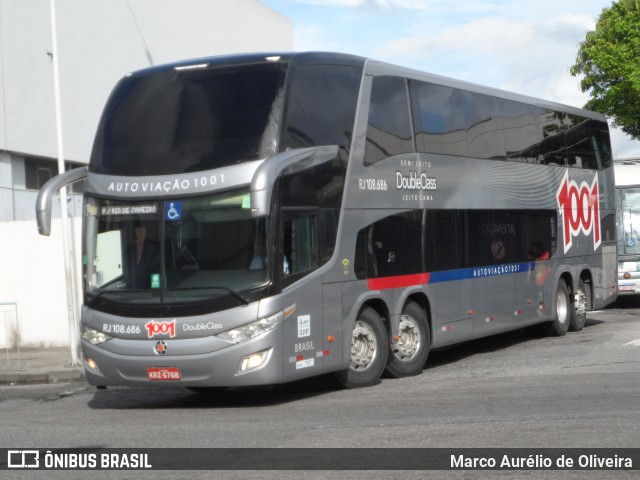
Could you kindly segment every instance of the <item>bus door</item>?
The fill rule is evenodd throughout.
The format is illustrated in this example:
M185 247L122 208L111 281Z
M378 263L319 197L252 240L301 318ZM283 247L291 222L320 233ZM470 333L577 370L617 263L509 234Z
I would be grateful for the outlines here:
M319 210L293 209L283 211L279 267L281 271L281 282L284 288L283 295L287 305L295 305L295 311L285 320L284 339L284 377L287 381L305 377L323 372L324 350L322 276L312 274L320 265L321 260L319 223Z

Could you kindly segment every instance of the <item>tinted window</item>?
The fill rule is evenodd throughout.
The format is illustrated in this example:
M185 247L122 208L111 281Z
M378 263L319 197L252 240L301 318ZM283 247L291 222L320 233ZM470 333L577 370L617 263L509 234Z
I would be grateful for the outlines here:
M570 116L571 120L571 125L565 134L565 139L568 165L580 168L597 169L597 166L590 133L590 120L575 116Z
M460 90L442 86L420 82L412 81L410 84L414 124L416 139L416 147L419 152L468 156L465 123L463 111L465 100Z
M361 77L361 68L332 65L302 65L295 70L287 107L285 141L286 148L294 148L327 145L336 145L349 148L351 140Z
M610 167L610 153L608 149L608 134L606 126L601 130L602 123L581 117L560 112L548 112L539 117L544 137L539 145L539 152L542 163L564 165L579 168L597 169ZM608 158L608 165L605 159Z
M516 262L522 258L520 250L521 245L519 241L522 237L522 230L517 213L486 211L477 212L468 212L469 222L469 228L471 235L468 250L469 264L473 266L490 265Z
M275 153L283 91L284 67L281 63L255 65L168 71L126 78L116 88L107 106L97 133L91 160L91 170L98 173L118 175L159 175L211 169L266 157Z
M464 221L464 211L456 210L428 210L426 216L425 230L426 262L427 271L448 270L461 268L465 265L464 252L465 240L467 236Z
M301 278L324 264L331 258L335 246L338 216L337 211L328 209L304 210L290 209L292 210L283 210L283 219L281 235L281 256L279 263L282 267L283 284L288 285Z
M494 97L468 92L463 92L464 98L464 106L463 111L465 122L466 136L469 156L488 159L503 159L506 154L505 140L503 130L503 124L500 104L500 100Z
M421 233L422 211L414 211L406 213L394 215L376 223L373 227L373 231L371 235L372 245L372 251L377 269L377 276L383 276L403 275L422 272L423 268L421 257L422 250Z
M518 102L506 100L500 100L500 110L502 118L506 155L508 160L532 163L540 163L540 154L538 146L542 138L542 131L538 124L538 118L545 113L544 109Z
M282 184L282 191L283 205L301 207L340 208L342 200L346 167L346 156L342 156L344 152L339 152L338 156L333 159L303 170L285 171Z
M591 120L590 123L591 142L593 147L597 165L599 169L609 168L612 163L612 156L607 123L603 122L599 122Z
M467 249L468 267L474 267L510 263L516 263L539 259L546 252L545 259L551 258L556 246L555 238L556 220L555 212L549 211L470 210L467 214L470 235Z
M412 274L424 271L422 260L422 210L416 210L390 216L375 223L360 233L357 247L355 273L360 278L372 278Z
M415 210L382 219L360 231L357 239L354 271L358 278L371 278L467 268L550 259L556 248L556 212L552 210L533 211L513 210Z
M365 154L365 165L370 165L390 156L413 151L413 145L406 82L403 78L383 76L373 78L371 98L370 104Z
M537 106L468 91L411 80L410 88L417 152L491 159L504 159L521 162L550 164L592 169L609 167L611 162L608 132L606 124L575 115L548 110Z

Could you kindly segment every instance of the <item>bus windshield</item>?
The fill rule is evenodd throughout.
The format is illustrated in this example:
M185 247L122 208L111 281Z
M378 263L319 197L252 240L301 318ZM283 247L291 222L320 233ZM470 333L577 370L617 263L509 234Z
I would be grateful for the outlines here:
M624 231L618 233L619 253L624 254L640 254L640 188L625 188L620 189L621 197L621 214Z
M276 153L278 126L281 115L284 79L287 66L285 62L230 66L222 68L209 67L205 64L196 68L177 67L167 71L125 77L116 87L98 128L90 163L91 172L112 175L161 175L208 170L263 158Z
M251 218L248 191L236 191L201 197L156 201L134 202L88 198L86 207L85 272L87 300L90 306L99 300L108 303L126 303L142 305L163 304L185 304L225 298L225 302L247 303L242 293L265 285L269 279L267 218Z

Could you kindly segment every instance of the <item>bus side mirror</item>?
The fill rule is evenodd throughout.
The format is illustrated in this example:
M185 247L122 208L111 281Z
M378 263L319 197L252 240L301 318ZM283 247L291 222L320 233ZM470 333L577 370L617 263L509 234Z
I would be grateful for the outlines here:
M69 170L52 178L44 184L38 193L36 201L36 219L38 228L38 232L42 235L49 236L51 228L51 206L52 196L62 187L86 177L88 169L85 165L84 167Z
M250 188L252 216L261 217L270 214L271 198L276 179L282 174L294 174L298 171L304 170L334 159L338 155L339 147L334 145L291 150L278 154L265 160L258 168L253 177Z

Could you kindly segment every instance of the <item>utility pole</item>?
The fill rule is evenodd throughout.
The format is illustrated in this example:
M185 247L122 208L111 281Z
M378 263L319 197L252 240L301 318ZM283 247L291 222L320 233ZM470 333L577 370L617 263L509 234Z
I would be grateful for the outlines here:
M77 350L78 344L78 325L76 303L75 273L73 266L72 243L70 235L69 219L68 214L66 185L59 190L61 219L63 238L64 261L67 295L67 309L69 328L69 335L71 359L70 366L79 366ZM59 73L59 53L57 39L55 0L50 0L52 41L52 51L51 58L53 66L54 94L55 103L58 167L59 175L65 171L63 144L63 135L60 90Z

